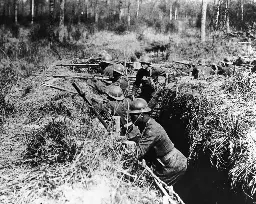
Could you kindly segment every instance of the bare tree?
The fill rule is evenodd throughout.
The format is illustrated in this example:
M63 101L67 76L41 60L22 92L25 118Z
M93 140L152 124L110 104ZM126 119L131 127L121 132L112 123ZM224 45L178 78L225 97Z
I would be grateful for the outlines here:
M230 2L229 1L231 0L226 0L225 5L225 16L226 28L226 32L229 33L230 33L230 29L229 18L229 6Z
M127 15L128 27L130 27L131 23L131 12L130 14L131 6L131 2L132 1L128 0L127 11Z
M177 2L179 1L175 1L173 5L174 7L174 19L177 20L178 18L178 13L180 6L181 5Z
M244 19L244 1L242 0L240 0L241 14L241 20L243 23Z
M35 5L34 0L31 0L31 24L35 23L34 22L34 9Z
M81 22L81 16L82 8L82 4L81 0L78 0L77 6L78 8L78 15L77 13L78 17L78 24L82 23Z
M15 23L17 26L18 22L18 0L15 0L14 3L14 7L15 19Z
M95 23L98 24L99 16L99 11L98 0L95 0L94 7L94 13Z
M66 34L65 31L64 21L65 9L65 0L60 0L60 11L59 26L59 41L62 42L64 41L65 35Z
M217 29L218 29L219 22L220 8L221 4L221 0L217 0L216 11L215 21L214 28Z
M172 11L173 7L173 3L172 0L170 0L169 11L170 12L169 16L170 22L172 20L173 12Z
M207 0L202 0L201 15L201 41L204 42L205 42L206 32L206 18L207 6L207 2L208 4Z
M136 17L138 20L139 16L140 6L141 0L137 0L137 4L136 13Z
M49 11L50 25L53 26L54 20L54 0L49 0Z

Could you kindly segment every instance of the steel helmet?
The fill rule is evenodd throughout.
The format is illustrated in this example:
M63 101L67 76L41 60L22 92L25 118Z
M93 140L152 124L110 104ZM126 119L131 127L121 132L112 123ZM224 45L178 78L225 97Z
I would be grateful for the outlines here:
M199 65L205 65L205 63L204 59L199 59L197 63Z
M108 62L112 61L112 56L109 54L107 54L103 56L103 60Z
M124 71L125 69L123 65L121 64L114 64L114 69L112 70L122 75L124 75Z
M111 85L107 87L107 95L112 98L116 100L123 100L125 98L122 90L121 87L113 85Z
M112 56L106 51L104 50L100 52L99 56L101 59L102 60L107 62L111 62L112 60Z
M150 112L151 110L148 106L147 102L142 98L137 98L135 99L131 102L129 111L127 111L131 114L136 113L143 113Z
M143 62L145 64L149 64L150 66L151 62L151 59L146 55L144 56L140 59L140 61L143 65Z

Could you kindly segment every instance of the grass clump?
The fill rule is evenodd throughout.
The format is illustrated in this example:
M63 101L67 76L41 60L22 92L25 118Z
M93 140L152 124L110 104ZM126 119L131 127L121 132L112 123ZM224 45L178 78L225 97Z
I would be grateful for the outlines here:
M74 132L66 126L68 125L61 121L57 122L53 121L38 130L33 131L26 136L26 140L27 146L26 151L24 155L24 159L34 166L43 163L51 164L55 163L59 163L68 161L72 161L76 153L76 144L74 138Z
M189 160L189 166L200 174L204 174L205 169L210 172L208 176L210 179L208 185L206 180L199 185L207 185L201 189L202 192L205 188L212 189L220 189L240 198L247 198L255 199L255 192L256 185L254 177L255 167L255 128L255 121L254 116L256 115L255 108L255 83L253 83L253 76L248 75L237 72L234 76L227 78L217 76L206 80L195 80L179 81L174 89L164 90L161 97L163 98L157 119L164 127L178 149L188 156ZM215 196L219 203L229 199L228 196Z

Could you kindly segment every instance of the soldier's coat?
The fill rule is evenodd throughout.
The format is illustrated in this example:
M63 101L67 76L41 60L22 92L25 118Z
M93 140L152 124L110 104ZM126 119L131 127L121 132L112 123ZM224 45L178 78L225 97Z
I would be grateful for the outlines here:
M140 128L141 136L137 143L137 155L138 159L144 159L151 162L155 168L155 172L159 177L161 179L169 185L173 185L179 178L180 176L184 174L187 168L187 160L185 156L178 150L174 146L163 127L153 119L151 118L147 123L144 129Z

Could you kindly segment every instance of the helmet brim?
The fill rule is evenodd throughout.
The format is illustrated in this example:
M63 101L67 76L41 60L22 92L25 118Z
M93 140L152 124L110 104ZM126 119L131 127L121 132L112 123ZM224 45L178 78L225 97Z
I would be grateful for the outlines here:
M146 113L151 111L151 108L147 107L147 108L139 110L128 110L127 112L130 114L142 113Z
M114 70L112 71L115 72L121 75L124 75L124 73Z
M119 101L121 101L125 99L124 95L117 97L113 96L109 94L107 94L109 97Z
M109 64L115 64L111 61L107 61L103 60L100 62L104 63Z
M144 64L151 65L151 63L150 62L146 62L142 61L139 63Z

